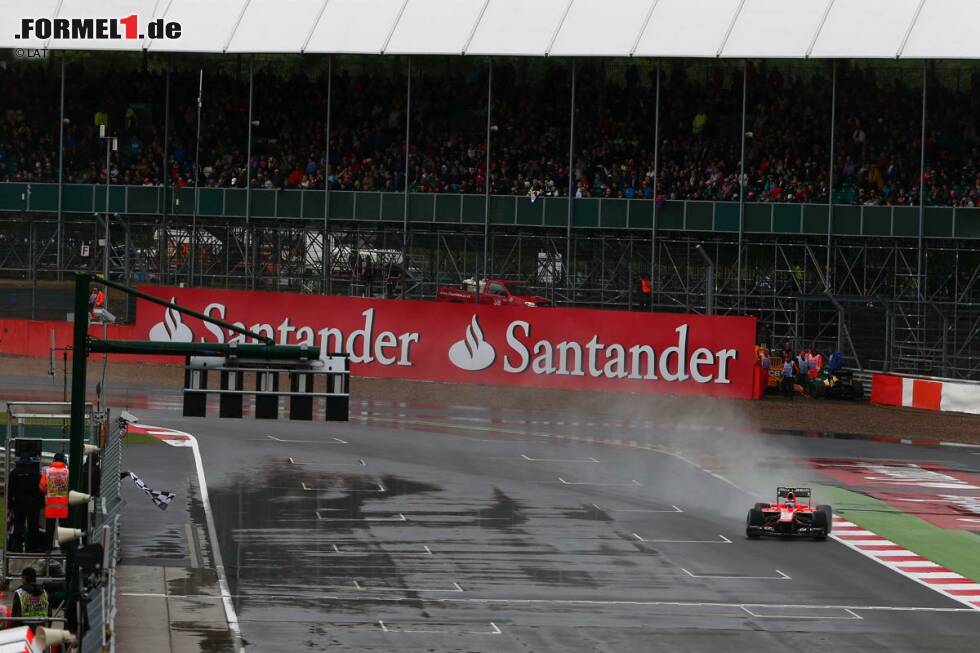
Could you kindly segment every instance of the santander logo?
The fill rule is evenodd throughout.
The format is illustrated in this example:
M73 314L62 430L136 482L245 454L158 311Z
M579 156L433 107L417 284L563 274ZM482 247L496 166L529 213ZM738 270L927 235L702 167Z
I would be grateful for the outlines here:
M181 314L172 308L167 308L164 312L164 320L155 324L149 331L149 337L151 341L164 342L178 342L187 343L192 342L194 338L192 330L182 321ZM175 298L171 297L171 303L176 303Z
M495 360L496 353L493 347L485 340L483 332L479 324L477 316L474 314L469 325L466 329L464 340L458 341L451 346L448 353L450 361L458 368L468 371L477 371L485 369L491 366Z

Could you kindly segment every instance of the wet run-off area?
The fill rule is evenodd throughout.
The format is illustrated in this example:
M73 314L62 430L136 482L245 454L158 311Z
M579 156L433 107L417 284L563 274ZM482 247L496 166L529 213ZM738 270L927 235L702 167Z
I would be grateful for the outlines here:
M194 433L199 441L230 598L247 647L252 650L449 651L818 650L971 651L980 635L980 611L944 596L833 541L744 539L744 515L759 496L721 473L710 462L754 455L764 462L821 457L867 455L894 458L913 448L863 442L784 438L757 444L713 429L708 434L662 432L654 425L620 434L663 447L601 446L556 436L615 433L617 429L584 422L529 423L517 411L381 404L345 423L184 419L169 411L141 411L141 419ZM949 465L975 465L979 456L943 451ZM700 451L678 452L683 441ZM793 471L777 480L792 484Z

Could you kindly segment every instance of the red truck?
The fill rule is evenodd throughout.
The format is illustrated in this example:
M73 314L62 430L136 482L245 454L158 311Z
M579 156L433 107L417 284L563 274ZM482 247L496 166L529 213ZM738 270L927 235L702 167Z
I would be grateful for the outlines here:
M484 304L535 307L551 306L551 301L545 297L536 294L516 281L496 280L489 280L480 283L479 303ZM471 279L463 282L462 288L450 287L440 287L437 291L437 300L458 303L477 303L476 282Z

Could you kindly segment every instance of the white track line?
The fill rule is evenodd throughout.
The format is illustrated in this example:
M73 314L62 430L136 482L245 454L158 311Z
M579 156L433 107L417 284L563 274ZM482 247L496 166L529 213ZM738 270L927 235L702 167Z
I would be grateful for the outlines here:
M546 459L532 458L522 453L520 457L526 461L533 462L567 463L599 463L600 461L593 457L590 457L586 459Z
M425 598L428 603L450 603L490 605L569 605L650 607L665 606L694 608L703 607L740 609L744 607L757 608L777 608L806 610L835 609L862 612L907 613L968 614L974 619L976 610L966 607L896 606L880 605L830 604L784 604L666 601L647 601L584 599L543 599L487 598L437 596ZM386 595L369 596L365 594L350 593L345 595L321 594L315 597L322 601L360 601L374 603L382 602L396 604L416 600L411 598ZM261 598L290 599L295 598L294 594L262 592L251 592L232 596L247 599ZM145 593L125 593L123 595L163 597L163 594ZM201 598L197 596L170 594L169 598ZM347 587L337 587L336 589L350 589Z
M708 574L710 575L701 575L695 574L684 568L680 569L692 578L703 579L726 580L791 580L791 577L777 569L775 570L778 576L748 576L726 575Z
M236 651L245 652L245 646L241 633L238 617L235 611L223 563L207 486L206 477L197 439L191 434L175 430L169 430L166 435L175 435L177 439L170 440L161 438L166 444L177 447L191 447L199 482L199 489L205 514L206 521L224 610L229 629L231 631ZM151 429L162 430L162 427L152 427L146 425L142 427L148 431Z
M324 439L318 440L305 440L283 439L271 435L267 435L266 438L273 441L281 443L300 444L331 444L335 443L348 445L350 443L339 438L333 437L328 440Z
M671 510L661 509L630 509L608 508L603 508L593 502L593 507L600 511L607 512L625 512L648 513L669 513L667 514L683 513L684 511L675 505L671 504Z
M305 482L301 482L301 486L304 491L313 492L332 492L341 491L345 492L378 493L388 492L385 487L381 482L376 482L378 490L366 490L340 487L330 488L320 488L308 486Z
M852 610L844 607L842 611L847 613L852 616L828 616L806 615L761 615L755 613L745 605L740 608L754 618L791 619L824 620L863 620L863 618Z
M465 591L457 582L453 583L454 589L434 588L412 588L390 587L363 587L356 579L351 582L358 591L381 591L404 592L437 592L441 593L448 592L456 593Z
M721 540L682 540L660 539L646 539L634 532L633 534L635 538L644 543L675 543L692 544L696 543L715 544L732 544L732 541L722 534L717 535Z
M319 509L314 511L317 520L331 522L360 522L364 521L377 522L403 522L408 521L404 514L398 512L397 517L377 517L367 516L360 518L330 518L322 517L319 513L335 510L346 510L344 509Z
M425 634L429 635L434 634L471 635L498 635L502 633L501 629L493 622L490 622L491 631L468 631L444 630L422 629L391 629L380 619L378 623L383 633L416 634Z
M567 481L561 477L558 477L559 482L565 485L584 486L594 486L617 487L642 487L641 483L633 479L628 483L623 483L619 482L611 483L581 482L571 482Z
M366 462L362 459L358 459L358 463L322 463L302 462L298 462L292 457L288 457L289 463L293 465L302 466L328 467L347 466L366 466Z

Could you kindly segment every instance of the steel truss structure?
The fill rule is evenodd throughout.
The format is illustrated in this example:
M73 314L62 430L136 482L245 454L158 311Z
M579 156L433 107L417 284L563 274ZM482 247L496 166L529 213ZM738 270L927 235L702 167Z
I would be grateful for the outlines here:
M809 236L744 235L740 245L735 234L642 233L614 231L549 229L489 228L486 240L482 224L470 230L426 225L405 230L397 224L330 223L328 233L320 221L252 219L247 228L241 220L175 217L161 218L113 216L108 254L110 278L124 282L386 297L432 299L438 286L481 276L521 280L561 306L587 306L625 310L646 310L758 316L761 342L774 347L787 339L797 346L814 346L824 352L840 349L855 367L963 378L980 377L980 251L959 241L926 241L920 298L916 242L899 239L834 238L831 242ZM0 275L30 289L33 317L64 317L38 299L38 289L65 288L74 273L103 270L105 225L100 216L64 220L60 238L56 219L36 215L0 222ZM651 296L642 295L638 280L653 269ZM119 308L122 319L131 318L129 305ZM64 243L60 267L56 243ZM87 257L81 255L85 243L93 243ZM369 257L371 268L363 270L359 262Z

